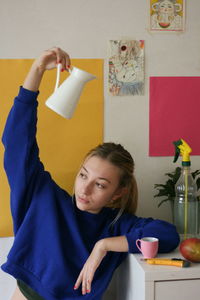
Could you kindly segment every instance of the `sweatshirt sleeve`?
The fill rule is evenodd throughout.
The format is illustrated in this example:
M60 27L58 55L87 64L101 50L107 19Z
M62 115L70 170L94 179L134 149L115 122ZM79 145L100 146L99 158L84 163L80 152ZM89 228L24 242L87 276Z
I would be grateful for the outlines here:
M14 230L16 231L26 213L30 200L30 192L36 173L39 171L43 172L44 170L43 166L39 159L39 152L36 140L37 108L38 104L37 100L38 92L32 92L21 87L18 95L15 99L7 120L2 139L5 148L4 161L4 166L9 182L11 193L11 211L14 223Z
M143 237L155 237L159 239L159 248L158 252L161 253L166 253L171 251L175 249L178 245L180 241L179 236L177 232L176 227L172 224L165 221L156 219L148 218L142 218L134 217L135 219L134 223L131 227L130 226L128 231L125 235L127 239L129 247L129 253L138 253L139 251L137 247L136 246L136 241L137 239L141 239Z

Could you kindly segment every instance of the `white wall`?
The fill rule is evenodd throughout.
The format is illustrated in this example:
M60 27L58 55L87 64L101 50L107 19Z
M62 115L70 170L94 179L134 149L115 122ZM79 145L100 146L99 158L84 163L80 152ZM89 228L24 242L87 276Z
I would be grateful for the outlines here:
M136 176L138 181L140 194L138 214L144 216L151 216L167 220L171 220L170 208L168 204L158 209L157 202L152 196L156 193L153 189L154 183L158 183L164 180L163 174L174 169L171 157L159 157L153 158L148 156L149 109L149 76L200 76L200 17L200 0L187 1L186 18L186 31L182 33L149 33L148 28L148 1L134 0L53 0L20 0L16 1L8 0L0 0L0 33L1 39L0 58L35 58L45 49L57 45L68 51L72 58L100 58L105 59L105 122L104 131L105 141L114 141L122 143L132 154L136 163ZM107 44L110 39L121 39L120 38L145 39L145 72L146 80L144 96L124 97L113 97L108 95L107 88ZM199 156L193 157L192 162L195 169L199 168L200 160ZM0 300L7 300L5 297Z
M148 156L149 110L149 76L200 76L200 70L200 20L199 16L200 0L189 1L186 10L186 31L182 33L150 33L148 29L148 1L135 0L103 0L99 1L91 0L36 0L32 1L20 0L16 1L9 0L1 1L0 20L0 33L1 39L0 58L33 58L38 56L43 50L53 46L58 45L68 51L72 58L100 58L105 59L105 122L104 131L105 141L113 140L124 144L134 157L136 164L136 174L140 191L140 200L138 214L145 216L150 215L170 220L168 205L157 209L157 202L153 197L154 192L153 185L163 180L163 174L175 168L172 157L160 157L153 158ZM107 87L107 47L109 39L121 39L120 38L145 39L145 69L146 83L144 96L137 96L113 97L108 94ZM192 162L196 169L199 165L200 158L192 156Z

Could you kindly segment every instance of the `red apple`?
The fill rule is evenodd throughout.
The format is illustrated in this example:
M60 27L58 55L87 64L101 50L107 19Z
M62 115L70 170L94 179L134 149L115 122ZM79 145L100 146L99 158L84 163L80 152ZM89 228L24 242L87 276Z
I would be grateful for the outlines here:
M183 257L188 260L192 262L200 262L200 239L196 238L189 238L183 241L182 241L179 247L179 249Z

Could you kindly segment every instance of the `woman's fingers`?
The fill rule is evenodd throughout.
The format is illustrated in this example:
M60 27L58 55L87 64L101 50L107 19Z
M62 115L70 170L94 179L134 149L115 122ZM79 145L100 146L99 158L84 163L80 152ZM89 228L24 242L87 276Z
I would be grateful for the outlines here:
M70 65L71 64L69 55L63 50L61 48L57 47L53 47L53 48L47 50L42 54L38 60L40 66L45 70L49 70L55 68L59 62L61 65L61 70L63 70L63 71L68 69Z
M78 289L82 281L83 274L83 270L82 270L79 275L77 280L74 286L74 289Z
M90 293L91 289L91 285L93 276L90 272L85 272L85 274L83 274L82 287L82 294Z
M79 276L75 284L74 289L78 289L81 284L82 288L82 294L85 295L86 293L90 293L91 289L91 284L93 279L94 273L95 272L90 272L84 267L79 275Z
M82 293L84 296L87 292L87 286L86 281L83 277L82 286Z
M85 282L86 289L86 293L90 293L91 289L91 285L93 278L92 274L89 275L88 273L87 278Z
M75 284L75 289L78 288L82 283L82 294L90 293L91 289L91 286L93 279L95 273L102 260L106 254L107 252L104 248L104 246L102 249L102 241L101 243L100 241L96 243L90 255L86 261L81 271Z
M64 70L68 69L70 66L71 65L70 58L67 52L66 52L60 48L59 47L55 47L51 49L50 49L54 54L56 57L56 64L60 63L62 66L62 68L60 69Z

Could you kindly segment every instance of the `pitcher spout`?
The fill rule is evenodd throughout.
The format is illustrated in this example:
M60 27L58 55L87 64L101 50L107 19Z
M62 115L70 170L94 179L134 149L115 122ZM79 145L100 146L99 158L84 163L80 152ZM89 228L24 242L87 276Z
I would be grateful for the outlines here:
M94 75L87 72L83 70L79 69L75 67L74 66L71 72L71 74L75 76L78 80L85 82L87 82L91 80L96 79L96 75L95 77Z

